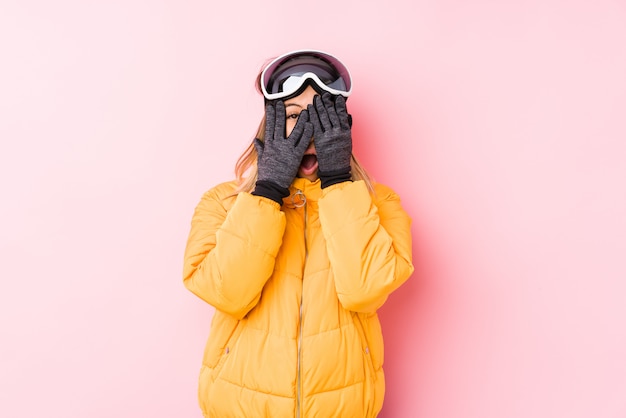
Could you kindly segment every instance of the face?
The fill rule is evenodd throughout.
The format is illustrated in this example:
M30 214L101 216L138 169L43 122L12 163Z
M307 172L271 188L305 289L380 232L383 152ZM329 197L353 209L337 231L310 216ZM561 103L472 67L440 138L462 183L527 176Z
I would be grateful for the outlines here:
M289 135L295 127L299 115L302 110L306 110L308 105L313 103L313 97L317 94L315 90L309 86L299 95L285 101L286 119L286 134ZM318 166L315 148L312 137L311 141L306 151L299 168L297 176L305 178L311 181L317 180L318 176Z

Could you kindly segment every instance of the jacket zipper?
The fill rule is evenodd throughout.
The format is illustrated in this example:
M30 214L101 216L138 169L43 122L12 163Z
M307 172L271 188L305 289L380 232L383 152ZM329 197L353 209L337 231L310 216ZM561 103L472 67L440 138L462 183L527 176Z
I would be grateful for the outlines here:
M298 334L297 341L297 383L296 388L297 392L296 407L297 405L296 416L297 418L301 418L302 400L302 385L301 366L302 344L303 322L303 296L304 282L302 286L301 296L299 306ZM292 198L296 207L304 207L304 236L305 258L303 269L302 280L304 280L304 271L308 257L307 230L307 212L306 197L301 190L298 189ZM295 203L295 196L299 196L302 200L301 202Z

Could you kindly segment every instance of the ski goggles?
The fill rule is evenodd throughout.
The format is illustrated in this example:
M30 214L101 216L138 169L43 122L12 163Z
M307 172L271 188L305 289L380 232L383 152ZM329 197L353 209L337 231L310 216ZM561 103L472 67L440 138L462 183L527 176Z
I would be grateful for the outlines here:
M298 50L280 56L268 64L262 72L261 77L261 87L263 95L268 101L280 99L285 99L299 95L309 84L319 92L326 91L334 95L341 95L346 98L351 94L352 83L349 71L338 59L324 52L313 50Z

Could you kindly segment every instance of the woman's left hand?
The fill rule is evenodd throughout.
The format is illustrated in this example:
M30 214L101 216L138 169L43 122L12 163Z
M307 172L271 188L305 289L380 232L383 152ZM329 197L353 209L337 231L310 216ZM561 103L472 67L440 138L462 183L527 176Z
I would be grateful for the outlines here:
M345 98L339 95L333 100L331 94L325 93L321 96L315 96L313 104L308 106L310 120L314 128L314 142L318 160L320 178L326 174L333 175L349 173L351 169L352 142L350 116L347 111Z

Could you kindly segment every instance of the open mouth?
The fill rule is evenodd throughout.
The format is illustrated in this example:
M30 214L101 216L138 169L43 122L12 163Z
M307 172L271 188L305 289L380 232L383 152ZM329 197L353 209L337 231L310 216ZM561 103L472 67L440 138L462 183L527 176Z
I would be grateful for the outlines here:
M300 167L305 169L307 170L312 168L317 162L317 156L313 154L308 154L303 157L301 162Z
M307 154L303 156L299 169L300 175L308 176L312 175L317 171L318 165L317 156L314 154Z

